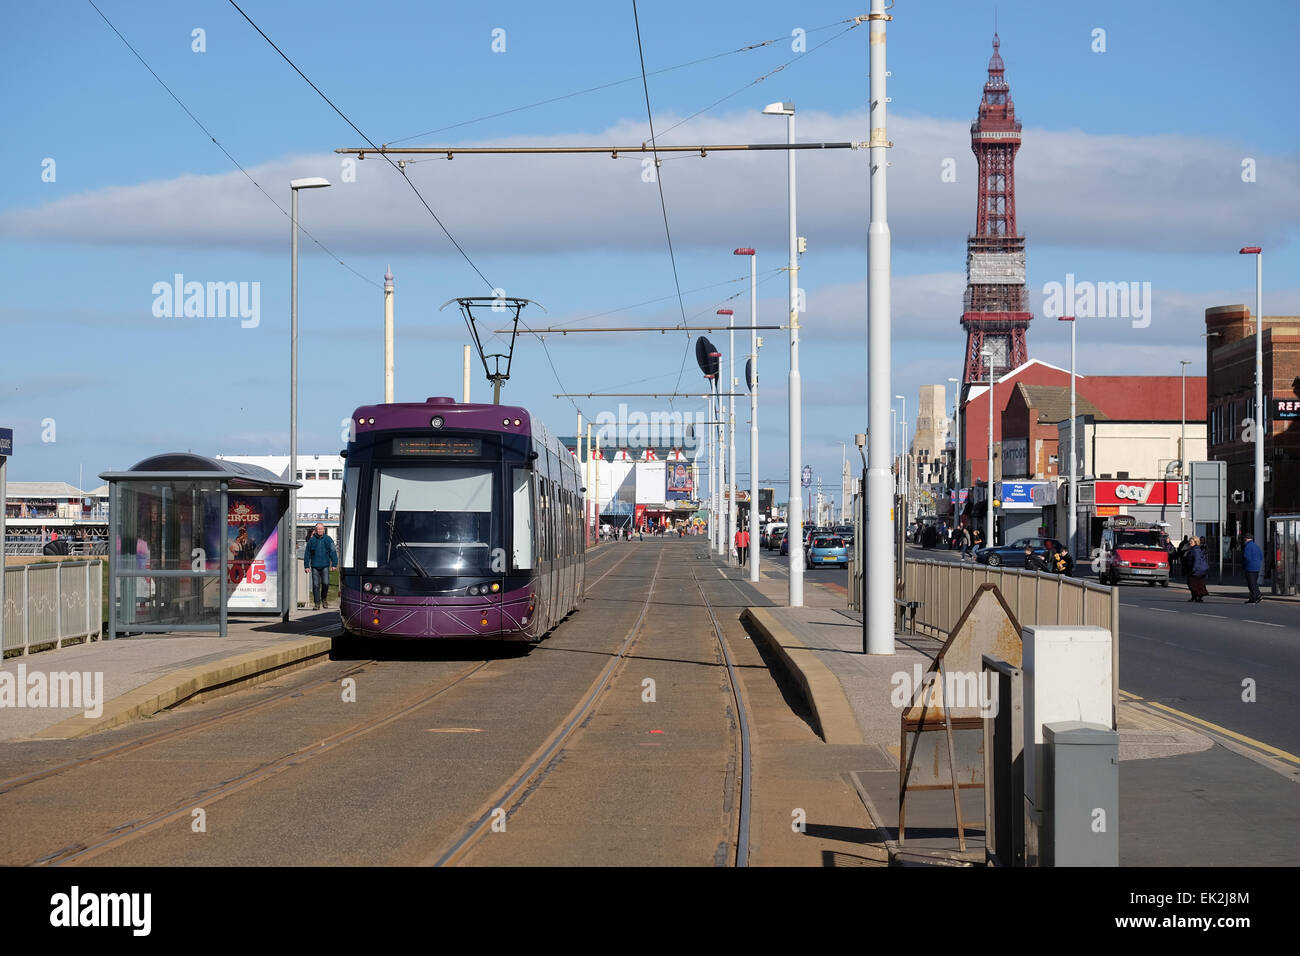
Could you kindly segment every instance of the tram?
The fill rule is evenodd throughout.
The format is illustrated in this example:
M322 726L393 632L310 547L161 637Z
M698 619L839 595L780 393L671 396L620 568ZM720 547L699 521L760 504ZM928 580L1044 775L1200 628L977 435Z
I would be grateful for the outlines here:
M352 438L346 448L340 534L340 615L349 636L465 640L539 641L582 601L585 583L583 492L577 459L545 426L522 407L456 403L452 398L434 397L423 402L362 406L352 414Z

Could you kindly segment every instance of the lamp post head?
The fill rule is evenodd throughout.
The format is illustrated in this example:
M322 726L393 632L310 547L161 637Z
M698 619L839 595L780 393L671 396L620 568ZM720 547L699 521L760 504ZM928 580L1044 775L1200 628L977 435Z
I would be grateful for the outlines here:
M734 255L743 256L754 256L757 252L752 248L745 247L735 249L733 253Z
M1058 317L1058 321L1074 322L1076 317L1072 315L1068 316L1063 315Z
M734 315L734 311L730 309L718 309L716 312L717 315Z
M861 449L861 448L865 447L866 441L866 433L856 433L854 439L856 446Z
M1248 246L1240 249L1238 254L1262 254L1262 247L1256 246Z
M292 190L329 187L331 184L327 179L320 177L310 177L292 180L290 186Z
M795 112L795 105L791 102L775 102L764 107L761 113L772 115L793 115Z

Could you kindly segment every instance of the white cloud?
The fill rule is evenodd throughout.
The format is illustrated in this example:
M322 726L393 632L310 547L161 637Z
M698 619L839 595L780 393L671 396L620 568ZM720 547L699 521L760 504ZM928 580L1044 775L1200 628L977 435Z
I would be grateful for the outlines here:
M1019 228L1033 243L1163 252L1216 251L1245 234L1267 246L1277 245L1300 215L1300 156L1258 156L1258 182L1241 182L1242 149L1231 144L1178 136L1131 137L1028 128L1017 162ZM664 243L657 188L642 180L642 156L464 156L418 162L407 171L448 227L476 261L496 255L562 253L576 249L659 250ZM252 249L282 252L285 220L238 171L104 188L0 215L0 234L18 238L100 243ZM395 170L373 156L358 164L357 182L341 182L339 155L326 153L267 161L249 171L287 209L290 178L326 174L335 188L303 197L302 223L341 254L409 249L456 254ZM732 245L738 235L784 247L785 161L779 152L715 153L704 159L688 154L669 154L661 170L675 244L682 248ZM890 215L895 245L920 248L962 237L973 227L975 166L966 122L894 115L890 119ZM800 230L815 247L865 248L868 184L867 153L849 150L798 153ZM779 141L784 126L754 113L697 119L682 133L692 144ZM812 113L798 117L800 141L860 141L866 138L866 113ZM640 144L640 124L625 122L595 133L529 138L511 145ZM943 183L939 173L946 158L956 160L957 182Z

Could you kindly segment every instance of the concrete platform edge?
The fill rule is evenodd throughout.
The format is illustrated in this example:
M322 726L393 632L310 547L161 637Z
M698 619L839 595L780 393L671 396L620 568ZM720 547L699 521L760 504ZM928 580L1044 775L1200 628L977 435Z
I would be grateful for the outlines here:
M190 700L219 691L230 691L327 656L332 648L332 639L327 637L311 637L270 648L260 649L221 660L174 671L106 702L102 714L94 719L76 715L22 739L33 740L70 739L118 727L136 719L150 716Z
M827 744L866 745L851 706L838 679L817 657L815 651L806 647L795 635L782 625L765 608L751 607L742 612L741 620L752 625L754 633L769 647L801 690L813 716L817 732Z

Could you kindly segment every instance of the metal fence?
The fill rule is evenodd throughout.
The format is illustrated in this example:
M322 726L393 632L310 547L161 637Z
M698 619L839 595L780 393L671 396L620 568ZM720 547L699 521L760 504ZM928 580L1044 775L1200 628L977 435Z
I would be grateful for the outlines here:
M41 645L61 646L62 642L81 639L94 640L102 638L104 562L100 561L68 561L48 564L32 564L4 568L4 652L19 650L24 654Z
M1021 625L1077 625L1100 626L1118 635L1119 615L1118 589L1062 575L1002 567L990 568L986 565L907 559L904 571L903 600L921 602L916 614L916 626L946 638L979 587L986 583L996 584Z

